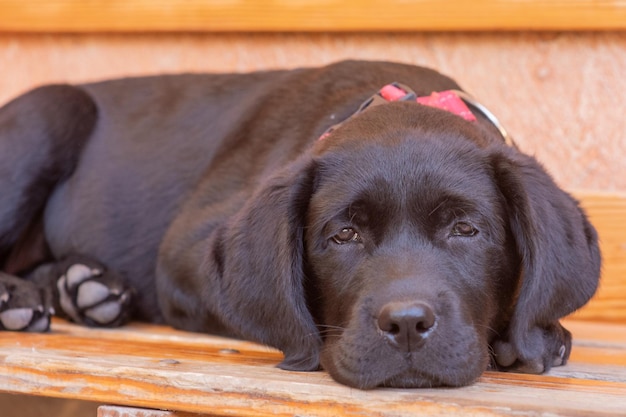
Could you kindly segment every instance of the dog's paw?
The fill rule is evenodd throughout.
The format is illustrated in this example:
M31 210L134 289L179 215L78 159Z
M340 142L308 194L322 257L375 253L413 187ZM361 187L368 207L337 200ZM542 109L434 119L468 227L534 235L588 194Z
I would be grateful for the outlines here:
M101 267L94 267L79 263L73 263L67 267L64 274L57 281L57 286L59 297L59 303L63 312L73 321L91 326L119 326L128 320L130 313L131 290L125 288L118 277Z
M53 308L49 306L40 290L32 283L25 280L2 273L0 273L0 330L17 331L42 332L49 330L51 317L54 313Z
M571 333L557 322L544 328L536 328L529 331L522 348L509 342L497 341L492 345L495 360L499 369L510 371L533 374L540 374L546 372L552 367L565 365L569 357L571 350Z

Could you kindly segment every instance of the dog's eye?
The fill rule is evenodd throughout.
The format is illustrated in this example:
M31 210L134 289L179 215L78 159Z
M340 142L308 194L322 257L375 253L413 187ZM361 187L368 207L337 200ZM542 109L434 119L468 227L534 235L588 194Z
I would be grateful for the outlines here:
M473 225L467 222L457 222L453 227L451 232L451 236L455 236L470 237L475 235L479 232Z
M359 234L352 228L343 228L341 231L332 237L333 241L338 244L343 244L353 242L360 242L361 238Z

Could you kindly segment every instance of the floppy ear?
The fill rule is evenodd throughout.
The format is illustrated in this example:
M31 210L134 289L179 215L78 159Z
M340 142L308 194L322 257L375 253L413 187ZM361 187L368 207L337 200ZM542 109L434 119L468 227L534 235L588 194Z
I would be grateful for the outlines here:
M318 369L321 340L313 318L307 306L305 287L303 235L305 215L312 192L315 170L314 163L310 158L304 157L262 182L255 193L229 222L223 233L223 272L220 277L219 314L225 324L236 329L244 337L276 347L284 352L285 360L278 366L284 369L305 371Z
M521 260L521 274L517 290L517 295L507 334L493 345L498 365L532 373L541 373L553 366L564 364L568 357L571 347L571 335L557 321L584 305L593 296L598 284L601 261L596 232L574 199L558 187L536 160L511 149L497 151L493 156L493 164L498 185L505 199L511 231Z

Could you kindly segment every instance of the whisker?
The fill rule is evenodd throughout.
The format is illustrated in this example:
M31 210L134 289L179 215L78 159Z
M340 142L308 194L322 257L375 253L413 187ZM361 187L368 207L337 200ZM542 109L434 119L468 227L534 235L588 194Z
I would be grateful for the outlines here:
M485 325L475 324L476 327L478 327L489 330L490 331L495 335L499 337L500 335L500 333L493 328L489 326Z
M433 209L428 215L429 218L432 215L438 210L445 204L449 201L447 200L448 199L444 200Z
M340 332L335 329L331 329L329 330L322 330L318 332L318 334L325 335L340 335L344 332Z
M331 329L346 330L346 328L344 327L331 325L319 324L316 326L319 328Z

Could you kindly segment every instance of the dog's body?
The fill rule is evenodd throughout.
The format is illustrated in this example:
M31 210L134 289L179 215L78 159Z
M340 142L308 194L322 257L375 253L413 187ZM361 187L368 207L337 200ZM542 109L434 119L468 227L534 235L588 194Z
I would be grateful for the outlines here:
M45 330L49 322L47 305L54 305L57 313L90 325L119 325L130 317L172 324L180 328L242 337L278 347L285 353L284 369L315 370L321 364L340 382L357 387L463 385L474 381L489 364L490 345L499 368L541 372L568 360L571 336L557 321L589 300L597 285L600 263L596 234L573 199L559 189L535 161L503 143L500 131L478 112L473 123L454 114L415 103L397 102L376 106L351 117L361 103L385 85L398 80L420 95L459 88L452 80L428 69L388 63L345 62L322 68L235 75L177 75L118 80L79 86L50 86L34 90L0 109L0 257L0 326L10 330ZM333 124L347 121L328 136L322 136Z

